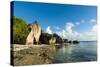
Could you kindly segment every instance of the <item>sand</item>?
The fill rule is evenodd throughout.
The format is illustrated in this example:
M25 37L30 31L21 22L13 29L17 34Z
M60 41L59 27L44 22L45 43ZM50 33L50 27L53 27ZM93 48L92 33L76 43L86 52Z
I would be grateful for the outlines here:
M54 54L55 48L53 46L49 45L31 45L33 46L23 45L13 44L13 48L12 46L11 51L12 62L11 60L12 64L12 65L16 66L29 65L43 64L51 64L52 62L53 56L53 52Z

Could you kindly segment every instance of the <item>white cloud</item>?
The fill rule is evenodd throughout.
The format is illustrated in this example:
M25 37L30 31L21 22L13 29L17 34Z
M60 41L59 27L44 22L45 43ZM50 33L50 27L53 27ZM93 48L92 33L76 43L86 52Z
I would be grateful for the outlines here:
M76 25L80 25L80 23L78 22L76 22Z
M67 22L64 27L66 28L62 29L58 30L60 31L56 30L55 33L56 33L63 38L65 38L70 40L74 40L87 41L96 41L97 39L97 24L94 24L89 31L87 31L80 33L77 31L73 29L78 25L71 23L73 22ZM50 26L48 26L46 30L47 33L51 34L54 32L52 31ZM91 21L93 21L92 19ZM55 27L55 29L56 29L56 28Z
M98 22L94 19L90 19L90 23L95 23Z
M90 31L87 31L83 33L79 33L77 37L79 40L84 41L93 41L97 40L97 24L93 26ZM76 35L75 34L75 36L76 36Z
M68 22L67 24L66 22L65 30L68 31L66 32L71 34L72 33L72 29L74 26L74 24L70 22Z
M70 40L74 40L87 41L93 41L97 40L97 24L92 27L90 31L87 31L83 33L80 33L74 30L73 31L73 27L75 27L75 25L71 23L67 22L69 23L66 23L65 29L64 29L60 31L55 32L63 38L66 38Z
M92 29L93 32L97 32L97 24L95 24Z
M52 34L53 33L50 26L48 26L46 30L47 33Z
M78 34L78 32L73 31L73 27L75 26L73 23L69 22L67 22L65 26L65 29L64 29L60 31L55 32L63 38L66 38L71 40L76 38ZM75 37L75 35L76 35L76 36Z

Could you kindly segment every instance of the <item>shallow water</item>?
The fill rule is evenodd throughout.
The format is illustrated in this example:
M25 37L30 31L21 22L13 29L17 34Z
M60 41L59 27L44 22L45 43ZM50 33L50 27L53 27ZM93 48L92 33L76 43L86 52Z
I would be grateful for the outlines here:
M96 61L97 59L97 42L91 42L87 41L89 42L81 42L78 44L65 44L62 46L57 46L55 52L53 56L53 58L52 62L55 63L62 63L73 62L77 62L90 61Z

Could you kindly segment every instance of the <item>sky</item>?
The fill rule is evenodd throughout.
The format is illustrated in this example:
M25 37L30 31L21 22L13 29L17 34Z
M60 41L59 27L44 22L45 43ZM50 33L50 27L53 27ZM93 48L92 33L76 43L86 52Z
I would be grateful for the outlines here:
M44 31L50 34L56 33L60 36L65 39L73 40L88 41L96 41L97 39L97 7L95 6L87 6L79 5L63 4L55 4L41 3L31 2L27 2L15 1L13 5L14 11L13 9L14 16L19 17L23 19L28 23L26 24L34 22L36 19L40 25L43 31Z

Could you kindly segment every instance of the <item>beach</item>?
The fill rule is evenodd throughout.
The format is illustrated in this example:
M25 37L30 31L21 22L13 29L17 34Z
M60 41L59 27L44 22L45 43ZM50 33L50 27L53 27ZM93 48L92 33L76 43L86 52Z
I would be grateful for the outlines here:
M90 42L86 41L88 42L81 42L76 44L70 43L63 44L59 45L56 44L55 46L53 45L42 44L40 45L31 45L33 46L26 45L12 44L14 45L11 50L12 54L12 60L13 60L12 62L14 66L29 65L45 64L60 63L66 63L79 62L94 61L98 60L97 59L97 47L96 43L98 42Z
M13 59L12 57L13 61L12 62L14 66L28 65L37 64L49 64L53 62L51 60L54 58L52 57L54 50L53 52L54 49L49 45L35 45L31 46L27 45L21 45L13 44L14 46L12 48L11 53L12 51L12 55Z

